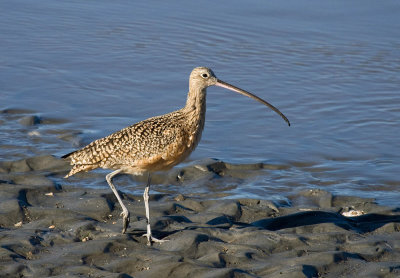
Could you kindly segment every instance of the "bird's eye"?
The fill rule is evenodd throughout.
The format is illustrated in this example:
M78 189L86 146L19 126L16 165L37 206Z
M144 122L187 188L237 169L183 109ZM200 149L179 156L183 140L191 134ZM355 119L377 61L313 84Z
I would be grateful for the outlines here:
M207 73L203 73L202 76L203 78L207 78L208 76L208 74Z

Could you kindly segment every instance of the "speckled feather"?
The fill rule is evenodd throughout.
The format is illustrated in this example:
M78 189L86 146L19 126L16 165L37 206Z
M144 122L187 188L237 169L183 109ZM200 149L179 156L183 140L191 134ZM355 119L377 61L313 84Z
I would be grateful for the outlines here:
M190 88L185 108L167 114L150 118L123 129L103 138L94 141L82 149L72 152L62 157L68 159L73 167L66 177L73 175L81 171L89 171L97 168L118 169L122 169L124 173L139 174L170 169L187 158L197 145L200 140L205 120L206 102L206 88L210 85L203 81L200 72L205 72L211 77L215 77L211 70L204 68L197 68L192 72L189 84Z
M63 158L69 158L74 166L66 177L70 176L78 172L92 170L98 167L112 169L123 169L124 172L138 174L148 171L168 170L186 158L196 146L200 138L204 123L199 117L189 117L194 113L185 113L183 109L164 115L150 118L123 129L103 138L94 141L85 147L67 155Z

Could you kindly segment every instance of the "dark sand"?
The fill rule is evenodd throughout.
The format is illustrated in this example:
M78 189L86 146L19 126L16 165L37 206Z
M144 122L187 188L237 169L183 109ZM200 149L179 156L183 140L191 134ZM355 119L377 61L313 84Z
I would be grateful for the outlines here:
M334 196L325 191L315 190L300 193L292 197L292 206L280 207L268 201L248 199L226 200L210 200L209 194L206 198L164 194L151 194L152 227L155 237L169 239L164 243L146 247L144 208L141 195L122 194L124 201L131 213L131 224L127 234L121 234L122 223L120 215L121 210L116 199L106 184L99 190L56 184L53 180L66 173L68 165L60 159L47 155L11 162L0 163L0 277L238 277L400 277L400 211L376 205L373 200L354 197ZM222 162L206 167L212 175L225 168ZM345 217L341 214L350 210L366 213L357 217Z

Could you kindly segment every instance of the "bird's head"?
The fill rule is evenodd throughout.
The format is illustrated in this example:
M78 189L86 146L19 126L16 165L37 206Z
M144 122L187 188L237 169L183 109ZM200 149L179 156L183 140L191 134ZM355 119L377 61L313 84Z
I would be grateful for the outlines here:
M218 81L217 77L215 75L212 70L206 67L198 67L194 68L190 75L189 84L190 91L191 90L199 90L201 91L206 88L210 86L215 85Z

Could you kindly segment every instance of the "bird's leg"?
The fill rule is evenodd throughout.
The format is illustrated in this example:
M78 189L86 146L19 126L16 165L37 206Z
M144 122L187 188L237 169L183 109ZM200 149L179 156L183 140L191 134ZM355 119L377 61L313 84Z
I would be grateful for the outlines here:
M150 188L151 176L149 172L148 175L148 179L146 187L144 191L143 198L144 198L146 214L147 222L147 233L142 236L146 236L148 241L147 245L150 246L152 242L156 242L161 243L166 241L168 240L160 240L152 236L151 229L150 220L149 205L148 200L149 202L149 192Z
M109 185L117 199L122 208L122 212L121 214L123 217L123 226L122 233L124 234L126 231L128 227L130 220L130 214L128 210L123 203L121 198L115 186L113 185L112 180L113 177L118 174L123 170L121 169L120 169L106 175L106 179Z

